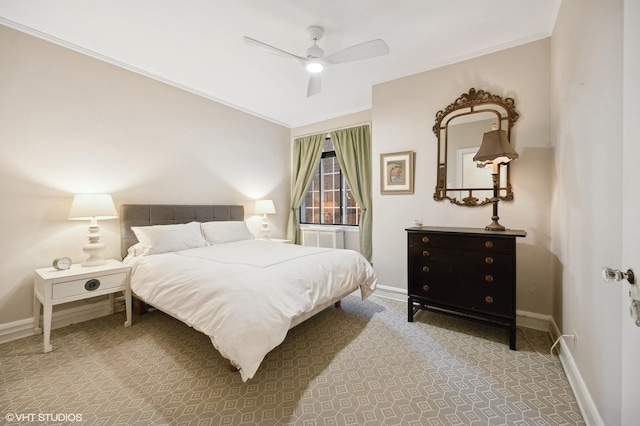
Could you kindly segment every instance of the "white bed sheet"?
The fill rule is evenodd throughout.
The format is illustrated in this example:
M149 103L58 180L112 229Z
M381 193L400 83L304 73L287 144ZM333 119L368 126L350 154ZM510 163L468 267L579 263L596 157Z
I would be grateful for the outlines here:
M255 240L245 240L174 252L125 258L124 262L132 266L131 283L133 292L145 301L209 336L215 348L238 368L244 381L253 377L267 353L284 341L293 319L341 295L359 288L363 300L374 291L377 279L371 266L361 254L351 250L317 248Z

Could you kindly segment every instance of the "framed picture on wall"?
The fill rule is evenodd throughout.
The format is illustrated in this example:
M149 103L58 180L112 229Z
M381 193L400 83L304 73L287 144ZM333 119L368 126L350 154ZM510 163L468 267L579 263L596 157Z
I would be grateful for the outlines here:
M381 194L412 194L414 191L414 163L415 153L412 151L400 152L381 154L380 158L381 162L380 173L381 171Z

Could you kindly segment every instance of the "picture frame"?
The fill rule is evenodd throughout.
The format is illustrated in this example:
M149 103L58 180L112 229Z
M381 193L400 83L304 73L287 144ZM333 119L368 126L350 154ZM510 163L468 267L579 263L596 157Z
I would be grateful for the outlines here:
M399 152L380 154L380 160L381 194L414 194L414 175L415 153L412 151Z

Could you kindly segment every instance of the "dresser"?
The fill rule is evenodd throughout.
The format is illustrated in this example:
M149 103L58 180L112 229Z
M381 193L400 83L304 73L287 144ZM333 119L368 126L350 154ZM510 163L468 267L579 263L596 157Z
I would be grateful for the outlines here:
M408 236L408 321L413 323L414 315L420 310L432 310L463 317L501 327L509 330L510 349L516 350L516 238L526 236L526 232L521 230L509 230L498 232L475 228L435 227L423 226L406 229Z

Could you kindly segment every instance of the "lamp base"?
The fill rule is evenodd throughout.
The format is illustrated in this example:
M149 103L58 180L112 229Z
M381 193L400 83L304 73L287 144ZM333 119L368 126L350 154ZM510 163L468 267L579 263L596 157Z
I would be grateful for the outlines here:
M485 230L492 231L505 231L506 229L504 226L500 225L497 221L493 221L493 222L485 227Z
M101 236L99 232L100 227L96 224L91 224L89 227L89 234L88 236L89 242L83 246L83 252L89 256L80 266L87 267L98 266L106 264L106 260L102 258L102 253L105 249L105 245L99 241Z
M494 163L493 167L494 167L492 175L493 187L492 207L493 213L491 219L492 219L492 223L486 226L484 230L493 231L504 231L507 229L498 223L499 218L498 213L498 207L499 199L498 195L499 189L499 171L498 166Z
M260 230L261 236L265 239L270 239L270 231L268 219L266 214L263 214L262 225L261 229Z

